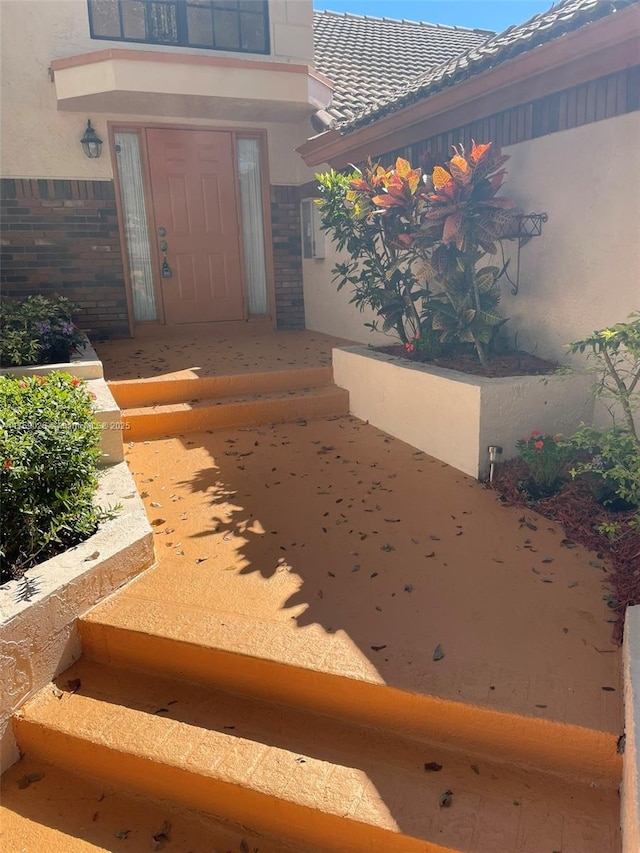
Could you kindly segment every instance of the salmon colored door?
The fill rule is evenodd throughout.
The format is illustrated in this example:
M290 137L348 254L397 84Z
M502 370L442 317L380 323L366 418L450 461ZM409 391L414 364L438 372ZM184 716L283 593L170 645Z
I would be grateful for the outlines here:
M232 135L226 132L193 130L147 129L147 141L156 232L155 239L162 269L161 286L166 324L238 320L245 318L240 255L240 243ZM166 264L163 265L163 244L166 244Z

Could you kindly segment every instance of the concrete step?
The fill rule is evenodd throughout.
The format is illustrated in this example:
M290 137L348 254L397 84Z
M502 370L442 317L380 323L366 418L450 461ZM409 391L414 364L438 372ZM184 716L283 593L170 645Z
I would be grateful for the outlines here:
M121 789L215 816L308 851L331 853L518 853L559 850L565 853L600 853L617 850L618 797L615 789L586 785L401 736L188 684L84 661L74 666L21 710L15 721L17 740L28 759L47 761L68 772L81 773Z
M119 789L102 781L71 773L35 758L23 758L2 776L2 804L0 808L3 853L86 853L123 850L129 853L146 853L159 850L200 853L247 853L306 853L306 848L285 846L239 828L234 829L204 815L176 807L167 802L159 803L132 796L123 795ZM26 786L29 777L38 779Z
M131 380L111 381L107 384L121 409L134 408L154 405L185 402L196 399L211 399L236 395L274 393L328 385L332 383L332 367L300 368L199 377L190 369L166 376Z
M84 656L97 662L188 681L206 688L218 688L256 701L276 704L441 744L444 748L468 751L485 757L615 790L621 777L621 757L616 753L617 734L441 697L432 685L424 684L422 689L386 685L371 664L357 663L349 638L341 632L322 640L321 631L302 632L284 622L248 621L241 613L200 611L174 605L170 610L156 602L118 596L100 604L78 622Z
M199 400L188 403L176 403L125 409L122 413L125 440L134 441L146 440L168 435L200 430L259 425L267 423L279 423L348 413L348 392L333 385L267 393L259 393Z

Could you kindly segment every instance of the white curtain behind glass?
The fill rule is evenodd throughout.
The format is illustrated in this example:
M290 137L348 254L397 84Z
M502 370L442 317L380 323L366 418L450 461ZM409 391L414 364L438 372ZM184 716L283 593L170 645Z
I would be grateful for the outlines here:
M240 187L245 267L247 282L248 310L250 315L266 314L268 310L266 268L264 246L264 231L259 141L255 139L238 139L238 164Z
M121 198L133 299L134 315L136 321L144 321L155 320L157 316L153 283L153 278L143 186L141 162L138 135L134 133L115 132L115 139Z

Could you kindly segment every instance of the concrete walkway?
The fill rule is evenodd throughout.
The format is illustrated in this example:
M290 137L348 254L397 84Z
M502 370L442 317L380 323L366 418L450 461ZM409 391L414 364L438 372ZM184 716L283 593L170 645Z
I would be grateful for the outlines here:
M190 642L233 637L239 651L252 651L260 634L260 653L290 663L347 672L370 681L506 711L616 733L621 731L620 654L611 641L611 615L601 597L604 567L595 555L566 541L560 527L534 514L501 506L495 494L467 477L352 417L308 423L191 435L127 447L126 456L155 526L159 566L94 611L95 620L135 611L137 627L148 625ZM445 653L440 662L432 659L438 644ZM214 614L226 620L223 631L218 631Z
M174 836L192 849L303 853L618 853L620 760L616 747L623 723L619 649L612 644L610 615L602 597L606 568L597 556L568 541L558 526L535 514L502 506L494 493L459 472L349 416L192 433L127 445L126 456L155 532L157 565L81 619L83 659L22 709L16 721L17 739L28 758L6 776L12 792L5 806L11 837L35 839L29 853L52 849L95 850L113 833L118 808L127 819L132 851L149 849L161 815L171 809ZM55 785L77 787L70 773L99 779L97 791L118 792L97 829L79 811L75 820L56 813ZM202 829L196 845L192 820L203 812L219 821ZM141 794L164 803L160 811L126 798ZM317 347L305 365L291 352L295 367L319 369ZM47 778L20 788L20 772Z

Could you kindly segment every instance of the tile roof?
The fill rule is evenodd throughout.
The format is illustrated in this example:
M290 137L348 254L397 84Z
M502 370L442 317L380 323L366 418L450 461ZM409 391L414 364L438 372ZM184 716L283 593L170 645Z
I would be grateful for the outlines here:
M316 10L314 17L315 67L331 79L335 86L333 104L328 111L335 120L342 121L353 119L367 108L371 108L384 101L425 70L434 68L484 42L494 32L426 23Z
M543 44L636 3L640 0L563 0L544 13L538 14L522 24L512 26L501 33L489 36L482 42L434 67L425 68L410 81L405 80L395 91L376 95L360 108L356 115L338 120L336 125L341 133L347 133L386 115L491 68Z

